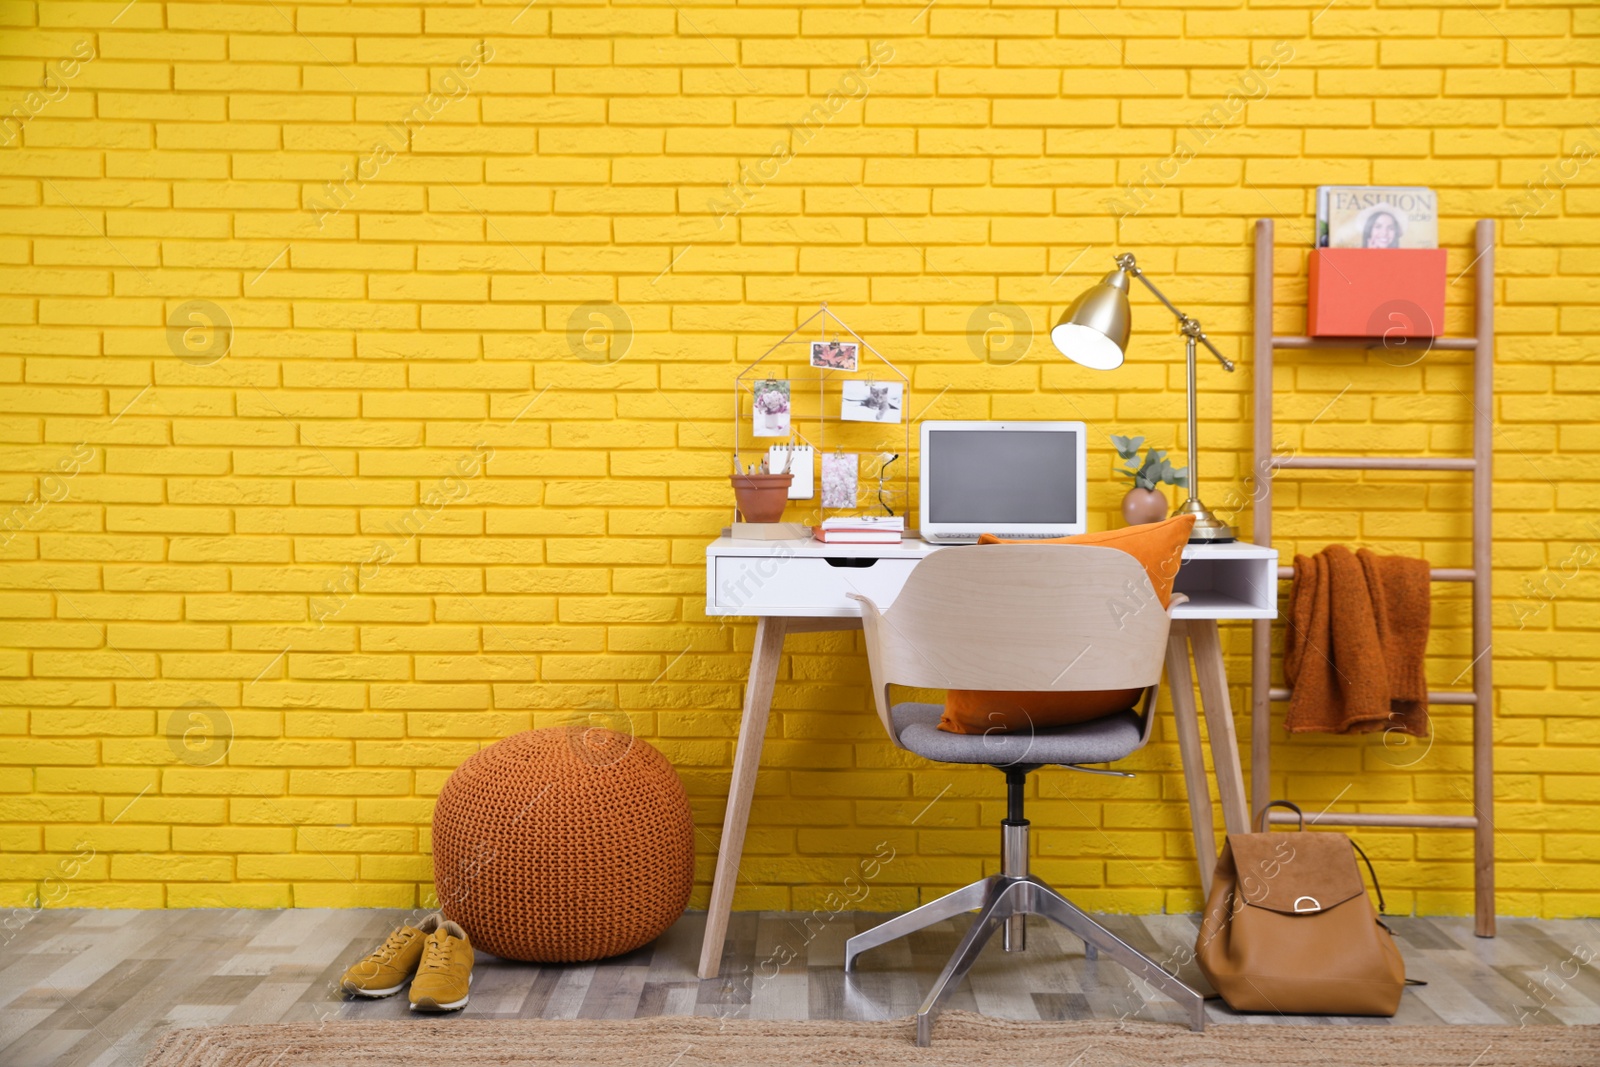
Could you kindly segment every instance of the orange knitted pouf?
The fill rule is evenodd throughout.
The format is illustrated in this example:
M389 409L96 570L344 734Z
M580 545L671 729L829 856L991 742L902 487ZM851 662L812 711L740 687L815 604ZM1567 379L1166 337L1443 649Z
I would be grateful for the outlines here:
M692 813L682 784L671 764L654 747L638 738L604 729L574 726L523 732L500 741L469 757L450 775L439 796L433 816L434 879L442 911L466 929L475 946L500 957L535 962L580 962L626 953L655 939L684 912L692 888L694 853Z

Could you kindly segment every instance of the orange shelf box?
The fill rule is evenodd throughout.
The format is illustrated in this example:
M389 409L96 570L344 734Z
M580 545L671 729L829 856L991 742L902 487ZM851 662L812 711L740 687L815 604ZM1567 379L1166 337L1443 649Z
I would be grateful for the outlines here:
M1310 252L1307 334L1319 337L1437 337L1443 334L1446 257L1445 249L1316 248Z

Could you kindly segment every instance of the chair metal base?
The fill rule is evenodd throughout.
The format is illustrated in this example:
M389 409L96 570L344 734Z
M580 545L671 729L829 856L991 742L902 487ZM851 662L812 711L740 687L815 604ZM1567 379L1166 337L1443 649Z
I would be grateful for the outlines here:
M1085 942L1087 957L1093 959L1101 952L1179 1003L1189 1013L1191 1030L1203 1031L1205 1022L1204 998L1173 975L1109 931L1046 884L1028 874L1017 876L1000 874L965 887L849 939L845 948L845 971L852 971L861 953L976 908L978 914L917 1011L917 1046L926 1047L931 1043L932 1024L947 997L961 983L996 929L1007 929L1007 950L1020 950L1025 916L1038 915L1062 926Z

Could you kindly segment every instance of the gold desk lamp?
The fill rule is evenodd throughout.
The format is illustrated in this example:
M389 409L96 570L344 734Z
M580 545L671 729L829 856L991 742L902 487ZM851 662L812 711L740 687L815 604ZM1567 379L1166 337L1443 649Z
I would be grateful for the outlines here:
M1195 522L1190 538L1191 543L1222 543L1236 540L1232 528L1215 517L1198 499L1197 448L1197 392L1196 379L1197 343L1204 345L1218 359L1226 371L1232 372L1236 366L1208 340L1199 322L1179 310L1143 273L1132 254L1126 252L1116 257L1117 269L1078 296L1051 332L1052 343L1065 357L1094 370L1111 370L1123 364L1131 329L1131 308L1129 298L1129 274L1138 278L1177 319L1186 342L1187 358L1188 444L1187 498L1176 514L1194 514Z

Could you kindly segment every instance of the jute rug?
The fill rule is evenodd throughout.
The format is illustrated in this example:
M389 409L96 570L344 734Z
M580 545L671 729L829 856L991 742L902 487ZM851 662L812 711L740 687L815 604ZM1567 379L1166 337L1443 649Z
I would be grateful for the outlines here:
M1591 1067L1600 1062L1600 1027L1373 1026L1218 1025L1199 1035L1175 1026L1109 1022L1014 1022L951 1011L938 1020L931 1049L915 1048L912 1021L868 1022L722 1020L702 1017L667 1017L626 1021L418 1020L291 1025L226 1026L169 1031L145 1061L145 1067L497 1067L504 1065L604 1065L608 1067L763 1067L905 1065L964 1067L970 1064L1046 1064L1083 1067L1473 1067Z

